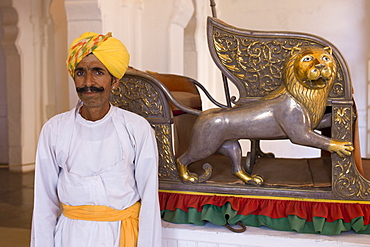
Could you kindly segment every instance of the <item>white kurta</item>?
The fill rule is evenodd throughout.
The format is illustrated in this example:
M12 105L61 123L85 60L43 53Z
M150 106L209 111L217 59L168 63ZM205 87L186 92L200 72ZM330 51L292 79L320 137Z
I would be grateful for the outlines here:
M76 108L68 112L55 116L44 125L40 135L36 159L34 208L32 224L32 231L31 246L42 247L98 247L102 246L113 247L119 247L119 234L120 222L103 222L76 220L69 219L62 214L58 217L60 203L74 206L83 205L102 205L121 210L129 207L140 199L141 207L139 219L139 247L161 247L161 222L158 198L158 158L157 147L154 132L147 121L143 118L133 113L112 106L104 118L94 122L83 119Z

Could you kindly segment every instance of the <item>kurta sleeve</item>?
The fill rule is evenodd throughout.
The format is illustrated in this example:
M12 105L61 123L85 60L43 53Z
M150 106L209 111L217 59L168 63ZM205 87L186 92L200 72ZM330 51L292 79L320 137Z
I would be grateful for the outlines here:
M139 129L137 128L134 136L136 145L135 150L135 177L139 194L141 199L141 209L139 219L139 234L138 247L161 247L162 231L158 193L158 156L157 145L154 133L154 131L146 120L143 119Z
M55 151L55 141L58 137L55 127L54 129L56 121L49 121L44 126L41 132L39 139L36 156L35 171L34 194L34 205L32 221L31 242L31 247L54 246L54 230L56 225L57 217L59 210L59 202L57 194L57 184L59 171L59 167L57 163Z

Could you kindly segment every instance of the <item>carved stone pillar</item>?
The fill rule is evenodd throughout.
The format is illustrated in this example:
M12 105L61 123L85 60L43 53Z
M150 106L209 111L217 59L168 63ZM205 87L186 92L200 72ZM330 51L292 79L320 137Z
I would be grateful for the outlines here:
M17 23L18 19L17 12L12 6L11 1L1 1L0 6L0 30L1 28L0 34L1 46L0 50L1 78L0 82L2 90L1 109L1 116L2 126L1 135L4 146L1 151L1 162L11 164L21 164L21 94L20 57L17 49L15 43L18 33Z
M168 71L173 74L184 75L184 30L189 22L194 12L194 8L192 0L173 0L172 12L170 18L170 23L168 32L169 36L169 44Z
M0 5L2 20L1 27L3 31L3 35L1 42L5 60L5 83L7 102L8 148L8 163L11 171L25 171L32 170L34 161L39 133L42 125L47 119L47 113L49 110L53 112L53 107L54 103L49 100L54 98L49 76L52 66L47 58L52 57L49 47L49 38L52 33L50 17L48 13L50 2L49 0L34 0L26 2L7 0L9 1L1 1Z

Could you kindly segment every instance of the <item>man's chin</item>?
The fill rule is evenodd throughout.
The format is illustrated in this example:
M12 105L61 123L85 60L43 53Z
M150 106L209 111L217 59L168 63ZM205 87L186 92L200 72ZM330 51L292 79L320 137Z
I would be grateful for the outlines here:
M83 103L83 105L89 108L98 108L102 106L104 104L101 101L91 100L84 99L80 98Z

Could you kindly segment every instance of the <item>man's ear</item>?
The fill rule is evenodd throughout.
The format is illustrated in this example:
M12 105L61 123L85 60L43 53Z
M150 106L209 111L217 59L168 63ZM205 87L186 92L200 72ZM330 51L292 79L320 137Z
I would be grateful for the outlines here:
M117 87L118 87L119 83L119 79L115 77L112 76L112 80L111 84L112 88L113 89Z

